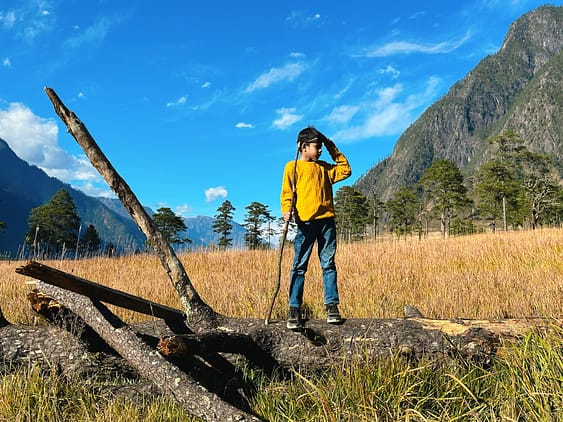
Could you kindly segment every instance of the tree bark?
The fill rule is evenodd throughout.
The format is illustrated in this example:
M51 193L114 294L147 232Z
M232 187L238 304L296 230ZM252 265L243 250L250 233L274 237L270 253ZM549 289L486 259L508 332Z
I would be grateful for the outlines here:
M124 180L118 173L101 150L85 126L76 115L65 106L52 88L45 87L46 92L54 107L55 111L66 125L69 133L74 137L94 166L106 181L128 211L140 229L145 235L157 254L171 282L179 296L189 321L194 329L209 328L215 325L220 317L216 312L203 301L193 286L182 264L171 247L163 236L156 228L153 222L133 192Z
M142 377L147 379L157 386L162 393L179 403L191 414L209 421L238 420L260 420L255 416L251 415L230 404L192 380L188 375L166 359L138 337L136 333L100 304L95 304L84 296L37 280L37 288L64 305L72 312L77 315L130 364Z

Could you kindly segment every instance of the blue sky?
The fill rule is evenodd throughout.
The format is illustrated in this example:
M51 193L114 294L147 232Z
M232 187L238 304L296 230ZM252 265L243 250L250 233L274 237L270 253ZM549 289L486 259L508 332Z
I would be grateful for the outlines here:
M499 50L510 24L521 15L545 3L536 1L484 0L458 1L268 1L207 1L0 0L0 136L23 159L92 196L107 196L111 193L55 113L43 87L52 87L64 102L82 120L109 159L144 204L152 208L167 207L184 216L213 215L226 198L236 207L235 220L242 223L248 205L255 200L269 206L272 214L279 217L279 195L284 164L294 158L297 132L311 123L336 142L352 163L353 176L335 187L350 185L391 152L401 133L484 57Z

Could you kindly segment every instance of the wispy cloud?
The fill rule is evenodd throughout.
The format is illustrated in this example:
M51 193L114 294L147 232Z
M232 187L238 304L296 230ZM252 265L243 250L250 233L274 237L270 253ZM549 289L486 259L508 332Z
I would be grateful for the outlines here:
M285 81L292 81L298 77L307 67L301 63L289 63L281 67L273 68L262 74L246 88L246 92L249 93L259 89L267 88L273 84Z
M250 128L254 128L254 125L250 124L251 123L240 122L235 125L236 128L243 128L241 129Z
M350 142L380 136L399 134L406 129L413 119L412 113L431 102L436 94L439 80L433 77L428 79L423 91L414 93L401 97L405 92L404 85L398 84L384 88L378 91L374 100L361 103L354 106L340 106L345 111L349 108L354 112L354 119L356 123L336 133L333 138ZM337 116L338 109L332 112L329 118Z
M79 188L97 186L99 190L107 190L107 186L85 156L75 156L68 153L58 145L58 127L54 120L42 118L36 115L22 103L10 103L6 110L0 109L0 138L4 139L15 153L22 159L42 169L49 175Z
M219 186L215 187L212 187L205 190L205 199L207 203L212 202L220 198L226 198L228 194L228 193L227 189L223 186Z
M323 19L320 13L311 13L307 11L293 10L286 18L286 22L288 22L292 27L297 28L304 28L313 25L318 25L322 23Z
M273 126L278 129L285 129L291 126L297 122L302 120L303 116L295 113L297 109L293 108L281 108L276 110L276 112L280 117L273 122Z
M11 60L8 58L6 58L2 60L2 66L5 67L11 67Z
M340 105L342 106L335 107L326 118L330 123L337 124L344 124L350 121L357 112L359 111L360 107L356 105Z
M73 49L78 49L86 45L102 45L111 27L119 22L117 19L105 17L98 20L88 27L83 30L81 28L77 28L78 34L67 39L64 43L65 47Z
M392 66L388 65L387 67L378 69L377 72L379 74L389 74L394 78L395 78L399 77L400 73L400 71L399 71Z
M16 20L16 15L14 11L8 11L6 12L0 11L0 22L4 28L10 29L14 27Z
M448 53L458 48L466 42L471 37L469 32L461 38L456 40L449 40L433 44L429 43L422 43L406 41L395 41L387 43L381 46L377 46L366 50L361 56L368 57L385 57L400 54L410 54L414 53L433 54L441 54Z
M53 27L55 22L55 16L51 8L50 2L40 2L37 4L31 2L19 7L6 11L0 10L0 25L9 30L14 32L15 37L23 40L27 42L31 42L42 33L50 31Z
M187 101L187 97L186 96L182 96L177 99L166 103L166 107L175 107L184 105Z

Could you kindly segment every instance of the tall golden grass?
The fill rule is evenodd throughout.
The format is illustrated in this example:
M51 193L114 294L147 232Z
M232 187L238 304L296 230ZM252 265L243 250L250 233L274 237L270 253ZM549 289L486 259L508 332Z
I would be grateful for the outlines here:
M415 304L426 317L443 318L496 319L510 317L563 317L563 229L542 229L533 231L517 231L490 233L461 237L396 240L392 238L351 244L339 243L337 261L342 313L349 318L381 318L402 316L404 304ZM180 257L192 282L204 301L217 311L228 316L264 318L270 303L277 277L278 251L236 251L205 251L188 253ZM96 258L85 260L46 261L46 264L81 277L173 307L181 308L180 302L157 258L149 254L113 258ZM29 279L16 273L16 268L26 262L4 261L0 263L0 307L10 322L31 323L35 317L26 302L26 294L33 286ZM304 301L314 317L324 317L321 274L318 260L314 255L307 274ZM293 254L289 246L284 252L281 289L272 318L284 318L287 306L288 277ZM144 320L145 316L114 308L117 314L129 323Z

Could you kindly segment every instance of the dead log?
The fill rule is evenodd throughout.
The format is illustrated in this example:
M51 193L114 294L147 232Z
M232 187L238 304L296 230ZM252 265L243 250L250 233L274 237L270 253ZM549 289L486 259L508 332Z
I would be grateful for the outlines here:
M65 124L69 132L82 148L86 155L114 192L128 211L155 251L161 262L171 282L179 296L188 319L194 329L214 327L219 315L203 301L193 286L182 264L171 247L163 236L156 228L153 221L148 215L136 196L103 153L80 119L64 105L53 89L45 87L45 91L52 103L56 112Z
M158 332L147 332L140 333L154 338L151 344L156 348L158 339L160 352L176 360L189 356L197 356L214 362L208 366L221 365L220 359L212 357L218 353L238 354L244 356L251 362L271 373L276 368L308 370L324 369L334 364L353 357L372 358L399 354L411 359L452 357L466 359L485 365L489 363L503 341L516 339L530 328L540 324L548 325L550 321L529 319L496 321L454 320L436 320L424 318L415 307L410 306L404 311L408 318L366 319L348 319L341 325L329 325L323 320L308 320L304 330L297 332L286 330L284 321L273 321L267 326L257 319L222 318L222 324L211 330L195 332L182 323L172 326L164 321ZM73 291L85 286L90 287L96 284L38 263L31 262L15 271L57 285L62 284ZM117 298L124 297L131 303L144 304L143 300L113 289L113 297L94 294L94 299L108 300L112 303L119 305ZM176 316L173 309L165 308L171 315ZM129 307L138 310L137 305ZM153 304L156 308L162 305Z
M34 261L30 261L24 266L16 268L16 272L20 274L29 276L55 286L81 294L92 299L115 305L147 315L168 320L185 320L185 315L183 312L115 289L110 288L56 269ZM36 306L41 306L39 301Z
M258 420L260 419L230 404L192 380L186 373L168 361L161 355L139 338L135 332L116 317L106 308L94 303L84 296L37 280L37 288L64 305L86 323L131 365L142 377L151 381L163 394L179 403L191 414L209 421L236 420Z

